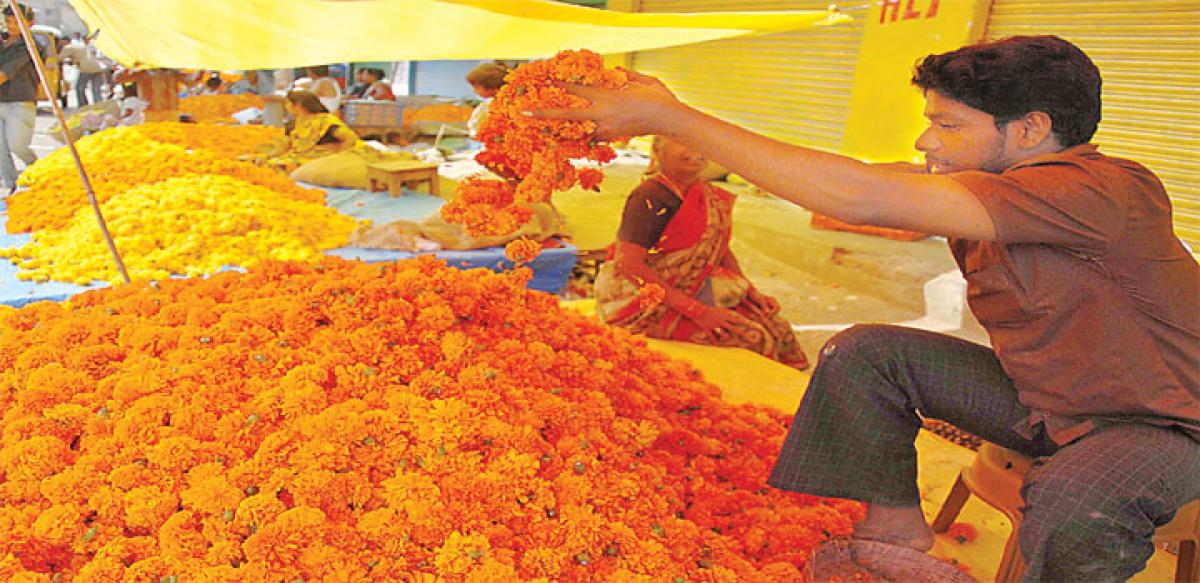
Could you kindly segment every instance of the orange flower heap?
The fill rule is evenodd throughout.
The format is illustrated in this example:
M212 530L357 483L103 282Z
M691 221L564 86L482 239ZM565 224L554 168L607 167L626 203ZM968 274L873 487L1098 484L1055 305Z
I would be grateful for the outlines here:
M140 124L134 128L137 132L154 141L178 145L189 150L201 149L222 158L232 159L255 154L261 146L268 145L285 137L282 129L255 125L238 125L194 124L166 122Z
M587 100L569 93L561 84L572 83L613 89L625 86L628 77L621 71L604 68L602 56L590 51L562 51L552 59L525 64L513 71L490 105L488 117L478 136L486 149L475 157L477 161L506 181L515 183L513 194L515 203L547 202L554 191L566 190L580 183L585 189L596 189L603 175L596 169L576 170L571 159L586 159L604 163L616 158L611 147L594 139L595 123L530 118L521 114L525 111L542 108L580 108L588 105ZM490 233L478 230L479 225L465 222L466 217L503 219L502 213L509 206L487 205L477 212L468 212L463 208L474 204L461 199L443 207L443 215L448 221L462 223L471 234L505 234L516 229L497 232L499 228L493 227ZM475 180L463 184L460 189L468 199L473 189L497 189L485 180Z
M266 106L262 97L252 94L242 94L236 95L218 94L216 95L202 95L187 97L179 101L179 107L180 113L190 115L195 122L205 124L232 124L237 122L231 117L235 113L250 108L262 108Z
M248 272L124 286L79 295L68 304L41 303L0 312L0 394L0 580L357 581L659 581L766 582L797 576L812 548L830 536L848 536L862 506L764 488L788 419L770 408L728 405L691 367L648 350L643 340L561 308L552 296L524 289L530 272L455 271L430 257L383 267L328 258L316 265L270 261Z

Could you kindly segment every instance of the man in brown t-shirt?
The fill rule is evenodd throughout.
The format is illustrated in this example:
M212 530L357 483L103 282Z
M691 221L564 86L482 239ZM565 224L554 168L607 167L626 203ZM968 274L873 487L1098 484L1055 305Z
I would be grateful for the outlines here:
M857 326L828 341L768 483L781 489L866 501L868 517L856 527L856 536L927 550L934 540L919 508L914 441L923 416L945 420L993 442L1038 458L1021 491L1026 505L1019 540L1030 581L1122 581L1142 569L1153 550L1152 533L1200 491L1200 267L1173 233L1169 199L1159 179L1136 162L1104 156L1089 142L1101 118L1099 71L1075 45L1054 36L1016 37L929 56L918 65L912 82L924 92L930 126L916 143L927 159L925 167L871 166L852 159L779 142L713 118L681 103L657 80L631 73L632 84L618 91L571 87L593 103L584 110L544 110L532 115L597 121L598 136L666 134L787 200L842 221L945 235L968 284L969 306L991 336L991 349L939 334L891 326Z

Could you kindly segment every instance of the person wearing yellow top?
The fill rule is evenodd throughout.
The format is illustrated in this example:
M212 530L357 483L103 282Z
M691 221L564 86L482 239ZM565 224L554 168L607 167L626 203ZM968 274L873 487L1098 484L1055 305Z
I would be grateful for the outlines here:
M359 137L338 117L330 113L314 93L306 91L293 91L286 94L285 109L290 119L287 141L277 145L275 149L256 158L256 163L289 172L307 162L353 148L359 141Z

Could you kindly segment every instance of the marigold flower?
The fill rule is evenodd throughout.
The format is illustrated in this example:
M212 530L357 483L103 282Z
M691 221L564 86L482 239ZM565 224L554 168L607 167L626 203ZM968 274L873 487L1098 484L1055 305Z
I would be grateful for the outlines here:
M506 245L505 250L505 256L510 260L519 264L528 262L534 260L540 253L542 246L539 242L526 237L522 237L515 240Z
M196 122L200 124L207 124L224 123L231 124L236 122L232 115L240 111L250 108L264 109L265 103L260 96L248 93L233 95L229 94L201 95L187 97L179 100L179 107L180 113L189 115Z
M644 309L648 309L656 306L660 304L665 300L666 292L662 287L656 284L648 284L643 286L639 289L638 298L639 305Z
M115 287L83 294L64 304L39 304L0 312L0 377L13 390L0 392L5 415L0 449L0 578L143 579L213 580L353 580L546 581L637 580L769 581L802 566L810 551L827 538L849 536L863 505L773 490L763 486L784 435L785 414L762 406L730 405L689 366L648 350L643 340L558 307L554 297L526 290L529 272L457 271L430 257L384 266L326 258L316 263L266 261L247 272Z
M626 73L615 69L605 69L602 57L592 51L561 51L551 59L525 64L512 71L489 107L489 115L478 135L486 150L476 155L476 161L500 177L499 181L467 180L459 192L459 199L442 208L442 215L448 222L462 224L471 235L504 235L514 232L531 218L529 214L510 211L514 203L547 202L554 191L566 190L578 183L585 189L596 190L604 175L597 169L576 170L571 159L584 158L603 163L614 159L615 151L594 138L595 123L530 118L523 115L524 111L537 108L584 107L587 101L566 91L560 84L571 83L617 89L627 82ZM505 197L486 196L504 190Z

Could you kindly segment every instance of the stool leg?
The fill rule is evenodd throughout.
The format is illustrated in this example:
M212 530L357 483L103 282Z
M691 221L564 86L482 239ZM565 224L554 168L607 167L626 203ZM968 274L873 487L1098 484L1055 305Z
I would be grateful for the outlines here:
M945 533L957 517L964 505L971 495L970 490L959 474L945 501L931 525L932 530L936 533Z
M995 579L996 583L1016 583L1020 581L1025 571L1025 566L1020 553L1018 538L1018 532L1020 525L1020 521L1012 520L1012 530L1005 546Z
M402 187L402 183L400 180L393 177L389 182L388 192L393 197L397 196L401 196L403 194Z
M439 175L435 173L429 180L430 188L430 194L436 197L440 197L440 180Z
M1197 559L1197 541L1191 540L1185 540L1180 543L1175 578L1175 583L1195 583L1200 580L1200 563Z

